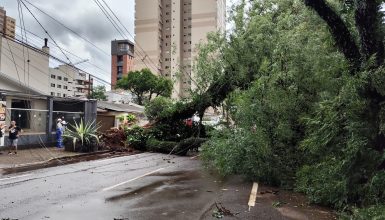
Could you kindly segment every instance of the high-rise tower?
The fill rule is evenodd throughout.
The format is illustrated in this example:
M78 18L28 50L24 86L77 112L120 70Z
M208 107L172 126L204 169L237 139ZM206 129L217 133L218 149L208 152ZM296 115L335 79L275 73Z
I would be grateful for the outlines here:
M127 40L115 40L111 42L111 53L112 57L111 68L111 85L113 90L115 86L117 81L119 80L124 76L128 74L128 72L132 71L134 66L133 64L134 58L134 45L131 41Z
M191 68L194 57L196 54L195 47L200 42L206 40L206 35L210 32L225 29L225 21L226 7L225 0L136 0L135 13L135 41L137 45L135 60L135 69L150 68L154 74L159 74L170 78L174 81L173 98L182 98L188 96L190 89L194 88L193 81L194 75Z

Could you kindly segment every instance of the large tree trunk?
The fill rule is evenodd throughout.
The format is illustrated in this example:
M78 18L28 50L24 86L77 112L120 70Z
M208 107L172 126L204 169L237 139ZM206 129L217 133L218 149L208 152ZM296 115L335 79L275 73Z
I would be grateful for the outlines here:
M216 107L220 106L230 93L234 91L236 88L241 89L247 89L255 79L254 72L250 69L246 77L242 80L237 81L232 78L235 68L230 69L226 70L225 74L217 80L209 87L205 93L201 95L197 98L185 104L179 109L170 116L165 118L160 118L158 122L165 122L181 120L192 117L196 113L200 114L210 107Z
M321 18L326 22L337 45L338 49L340 49L348 61L351 63L353 71L352 70L353 75L355 71L358 70L361 64L361 55L358 47L354 39L347 26L344 22L342 18L323 0L304 0L305 4L309 7L316 11Z
M345 57L349 60L353 67L351 73L355 74L364 68L371 57L376 56L375 65L370 65L371 71L380 68L384 63L384 44L383 42L384 36L381 30L382 17L379 12L381 5L378 0L355 0L355 24L359 34L359 47L355 42L349 30L341 17L323 0L304 0L305 4L317 12L322 19L326 22L330 29L333 37L338 47L343 53ZM361 95L370 102L368 106L366 118L368 123L376 129L376 135L371 141L370 145L382 156L385 149L385 135L380 130L380 119L381 103L385 102L385 97L378 92L372 85L368 85L368 87L363 89ZM385 160L379 164L378 169L381 170L385 169Z

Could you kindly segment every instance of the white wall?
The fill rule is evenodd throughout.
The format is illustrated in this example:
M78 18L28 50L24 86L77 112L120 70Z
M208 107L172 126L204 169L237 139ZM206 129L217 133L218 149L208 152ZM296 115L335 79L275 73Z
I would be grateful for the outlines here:
M24 85L40 92L43 94L48 95L50 94L49 89L49 57L38 52L34 50L28 48L18 43L16 43L1 36L1 62L0 69L1 73L6 74L10 78Z

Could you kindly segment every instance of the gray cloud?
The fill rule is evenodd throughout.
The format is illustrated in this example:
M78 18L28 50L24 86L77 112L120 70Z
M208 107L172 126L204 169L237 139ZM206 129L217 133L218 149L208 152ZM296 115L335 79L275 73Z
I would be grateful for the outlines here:
M89 0L29 0L33 4L49 14L79 34L83 36L102 49L105 53L110 54L110 42L114 39L121 39L121 37L94 2ZM110 66L111 58L63 27L31 6L27 4L30 9L55 40L65 49L83 58L90 59L90 62L98 66L105 71L102 71L92 65L84 63L78 66L84 69L84 70L104 79L110 82ZM134 25L134 0L105 0L123 23L129 30L133 35ZM48 37L27 10L23 7L23 12L26 29L34 33L43 38ZM4 0L1 6L4 6L8 15L15 18L18 26L20 21L17 8L17 1L13 0ZM43 40L28 34L29 42L40 46L43 44ZM59 49L51 47L52 54L65 60ZM68 54L73 63L80 59ZM20 35L20 29L16 32Z

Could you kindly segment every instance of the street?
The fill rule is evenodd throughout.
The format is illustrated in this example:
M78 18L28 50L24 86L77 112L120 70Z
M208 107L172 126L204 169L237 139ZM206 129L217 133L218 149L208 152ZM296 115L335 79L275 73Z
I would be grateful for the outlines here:
M220 200L230 200L238 205L226 208L231 210L236 208L240 219L256 219L254 215L246 212L247 208L248 195L251 185L239 186L236 190L207 174L201 166L200 161L195 158L170 156L159 154L144 153L136 155L91 161L3 176L0 179L0 219L47 219L62 220L91 219L95 220L122 219L213 219L212 214L213 205ZM258 206L260 219L297 219L295 218L287 218L269 204ZM301 217L299 219L311 219L304 215L293 215Z

